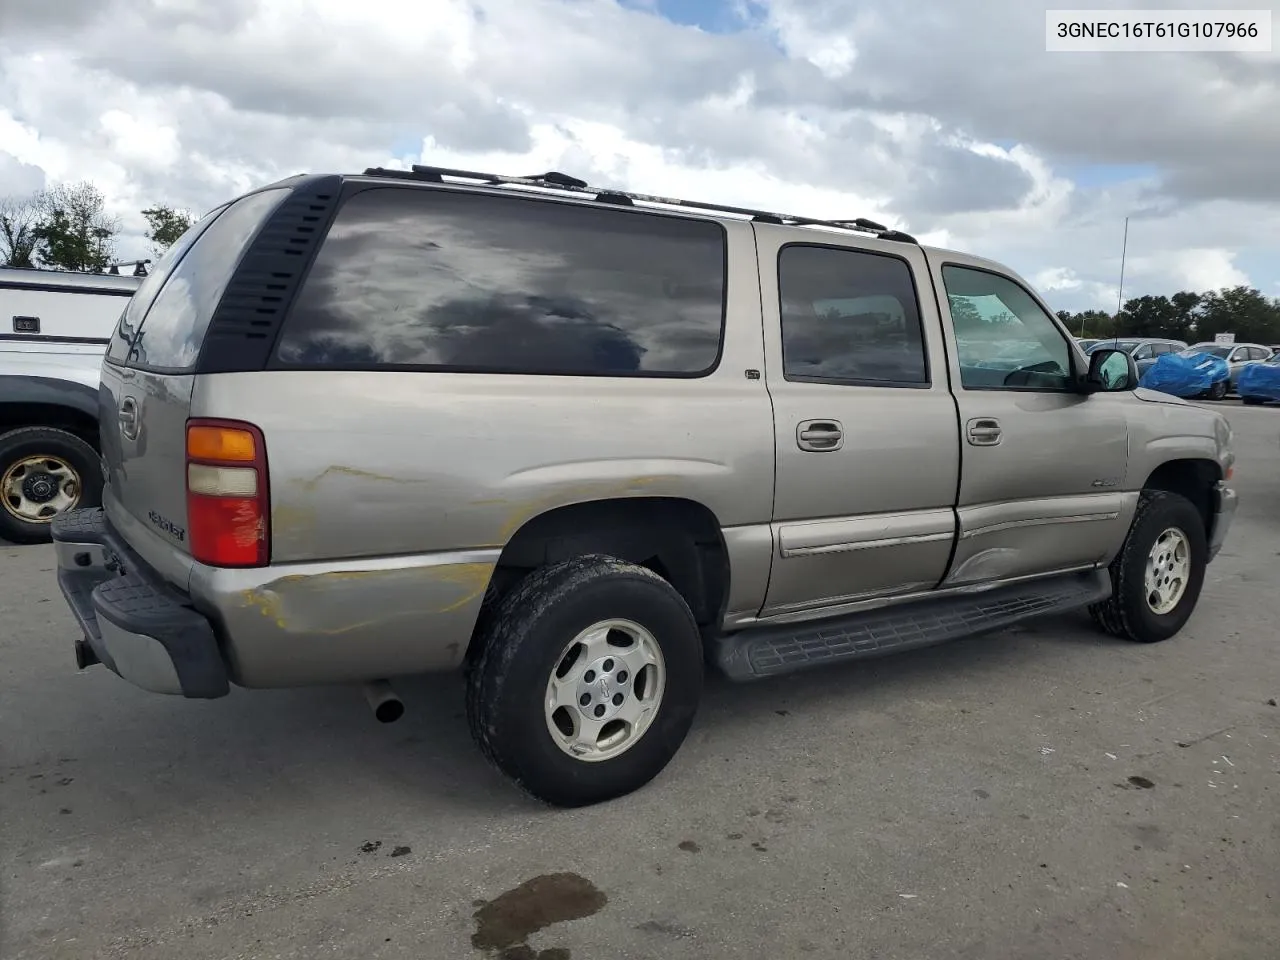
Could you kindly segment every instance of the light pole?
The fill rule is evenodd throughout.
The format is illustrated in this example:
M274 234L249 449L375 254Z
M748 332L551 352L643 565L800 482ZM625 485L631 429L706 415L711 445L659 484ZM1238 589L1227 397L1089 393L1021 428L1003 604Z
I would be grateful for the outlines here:
M1122 255L1120 271L1119 288L1116 316L1122 311L1124 275L1127 250L1127 235L1129 218L1126 217L1124 223L1124 237L1122 245Z

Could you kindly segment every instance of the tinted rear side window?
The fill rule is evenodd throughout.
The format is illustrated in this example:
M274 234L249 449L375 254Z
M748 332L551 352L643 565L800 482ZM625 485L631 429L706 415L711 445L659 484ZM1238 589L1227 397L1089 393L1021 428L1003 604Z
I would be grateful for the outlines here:
M921 321L911 269L906 262L892 256L850 249L790 244L779 253L778 267L784 374L787 380L846 383L923 385L929 381Z
M724 229L712 222L524 198L417 189L375 188L356 194L340 209L276 346L278 364L289 367L434 369L455 371L617 376L700 376L714 370L720 354L724 312L726 249Z
M139 331L134 337L130 366L165 371L185 371L194 367L211 317L245 249L263 222L289 192L286 187L252 194L236 201L208 225L174 266L143 317Z
M127 304L111 339L107 353L107 360L123 363L143 318L175 267L195 241L218 215L225 209L224 205L212 210L188 229L165 253L154 266Z

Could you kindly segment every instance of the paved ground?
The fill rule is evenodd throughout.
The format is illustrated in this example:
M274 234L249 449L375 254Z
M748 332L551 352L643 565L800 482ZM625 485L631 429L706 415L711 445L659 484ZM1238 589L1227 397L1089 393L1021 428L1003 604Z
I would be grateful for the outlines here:
M410 714L392 728L375 724L358 693L344 689L235 694L217 703L189 703L139 693L99 668L78 675L71 661L72 622L56 593L49 548L0 548L0 884L0 956L28 958L471 958L666 958L753 957L1197 960L1274 959L1280 942L1280 707L1280 637L1280 410L1234 407L1243 512L1187 632L1152 649L1099 639L1079 617L854 668L744 688L715 683L690 739L672 767L646 791L607 806L565 814L527 804L484 766L467 739L458 684L441 679L405 685Z

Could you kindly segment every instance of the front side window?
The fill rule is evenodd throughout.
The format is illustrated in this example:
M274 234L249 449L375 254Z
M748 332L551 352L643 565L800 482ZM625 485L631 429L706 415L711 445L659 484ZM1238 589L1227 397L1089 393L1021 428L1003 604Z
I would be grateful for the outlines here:
M1008 389L1042 391L1067 391L1073 389L1069 345L1052 318L1023 287L1006 277L983 270L947 264L942 270L957 347L962 386L967 389Z
M608 207L453 191L395 187L368 189L353 196L341 207L283 329L274 360L280 368L401 369L553 375L694 377L708 374L718 365L723 329L726 265L726 233L718 223Z
M898 257L850 249L795 244L784 247L778 257L778 270L784 375L787 380L879 385L926 385L930 381L914 282L909 265Z

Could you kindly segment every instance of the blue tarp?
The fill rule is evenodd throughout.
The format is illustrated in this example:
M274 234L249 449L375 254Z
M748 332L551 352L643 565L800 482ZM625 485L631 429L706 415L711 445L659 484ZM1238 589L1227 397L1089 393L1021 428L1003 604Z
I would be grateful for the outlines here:
M1237 379L1237 391L1242 398L1256 398L1265 400L1280 401L1280 363L1252 363L1244 367Z
M1208 354L1196 354L1187 356L1182 354L1163 354L1145 371L1140 380L1140 386L1184 398L1195 397L1207 392L1217 383L1229 379L1229 367L1224 359Z

